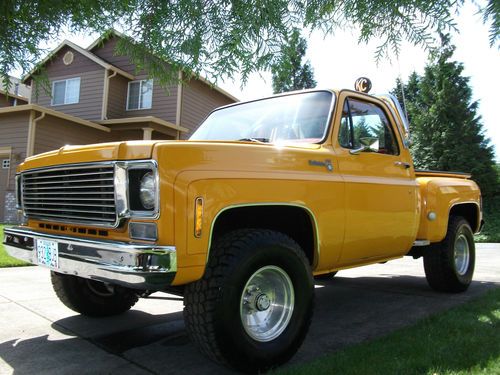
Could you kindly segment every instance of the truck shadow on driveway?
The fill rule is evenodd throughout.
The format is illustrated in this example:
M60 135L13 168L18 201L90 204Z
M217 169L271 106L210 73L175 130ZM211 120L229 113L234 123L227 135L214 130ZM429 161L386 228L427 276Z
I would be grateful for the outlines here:
M212 374L231 373L204 358L190 342L185 331L181 311L154 316L146 311L132 310L118 317L96 319L78 315L65 318L52 323L51 328L73 338L53 340L47 335L21 340L14 339L0 344L0 357L18 373L26 374L85 373L113 373ZM366 277L348 278L339 276L326 282L316 282L316 309L311 328L303 346L287 366L309 361L327 353L335 351L357 343L383 336L395 330L412 324L426 317L458 305L481 295L492 288L500 286L498 283L474 281L466 294L444 294L431 291L423 277L382 275L378 277ZM499 348L484 348L484 357L471 359L477 364L499 355ZM113 329L115 319L120 319L120 324Z

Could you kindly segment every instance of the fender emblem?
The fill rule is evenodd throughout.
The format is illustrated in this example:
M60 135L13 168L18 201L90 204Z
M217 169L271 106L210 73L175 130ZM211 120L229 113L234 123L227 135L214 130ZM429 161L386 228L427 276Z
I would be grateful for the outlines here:
M326 169L330 172L334 171L333 170L333 166L330 159L326 159L325 161L309 160L308 162L310 166L315 166L326 167Z

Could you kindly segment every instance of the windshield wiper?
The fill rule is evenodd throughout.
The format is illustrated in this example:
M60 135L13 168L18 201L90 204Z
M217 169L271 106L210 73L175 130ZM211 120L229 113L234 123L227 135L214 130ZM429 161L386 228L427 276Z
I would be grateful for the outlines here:
M244 141L248 142L263 143L269 143L269 139L267 138L242 138L237 140L238 141Z

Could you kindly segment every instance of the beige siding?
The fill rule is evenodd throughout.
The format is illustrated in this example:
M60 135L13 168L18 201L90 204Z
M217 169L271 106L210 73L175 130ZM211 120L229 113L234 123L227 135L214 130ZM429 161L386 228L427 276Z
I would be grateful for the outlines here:
M29 111L19 113L0 114L0 147L12 147L12 153L9 183L7 190L14 190L14 179L17 165L23 161L26 156L27 139L29 122ZM4 197L0 195L0 204L3 204Z
M38 96L34 93L32 97L32 103L37 104L78 117L89 120L101 120L103 89L105 69L100 69L94 71L78 73L73 75L65 75L61 76L49 75L51 83L58 80L80 77L80 93L79 102L75 104L57 105L51 105L51 94L41 89Z
M209 86L209 85L197 80L192 80L184 86L183 91L181 121L180 125L190 130L189 133L182 133L181 138L186 140L194 131L212 110L218 107L233 103L233 100L227 97Z
M37 123L36 129L35 146L34 152L36 154L60 148L65 145L79 145L97 143L107 142L111 140L110 133L102 131L78 124L70 122L66 120L55 118L50 116L45 118Z

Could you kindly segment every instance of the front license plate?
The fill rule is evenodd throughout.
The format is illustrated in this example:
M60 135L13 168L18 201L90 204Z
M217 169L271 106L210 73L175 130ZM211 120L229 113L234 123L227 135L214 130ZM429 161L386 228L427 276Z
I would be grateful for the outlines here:
M59 268L58 259L58 246L57 242L48 240L36 239L36 247L37 263L40 265L55 269Z

